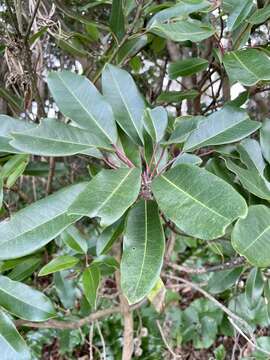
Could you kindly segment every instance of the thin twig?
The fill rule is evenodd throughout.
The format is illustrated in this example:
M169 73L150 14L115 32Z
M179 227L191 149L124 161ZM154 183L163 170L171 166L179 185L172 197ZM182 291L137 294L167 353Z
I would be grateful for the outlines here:
M98 331L101 341L103 350L103 360L106 360L106 347L104 338L102 333L101 330L100 326L98 321L96 321L96 324Z
M27 43L30 35L32 26L36 16L39 6L41 2L41 0L37 0L37 2L32 16L25 34L24 39L25 44Z
M246 259L243 257L238 257L224 263L211 266L207 267L203 267L193 268L180 265L169 262L167 264L168 266L177 271L186 273L191 274L203 274L211 272L215 272L222 271L235 268L242 266L246 263Z
M159 320L156 320L156 323L158 328L163 341L167 349L173 357L173 359L180 359L182 358L181 355L177 355L172 349L168 343L164 334L161 326Z
M180 282L185 284L190 287L199 292L219 307L223 312L227 314L229 318L233 319L243 326L245 329L251 333L249 324L243 319L241 318L221 303L214 297L205 290L196 284L189 281L183 278L174 276L172 275L166 274L166 277Z
M18 327L24 326L28 327L39 328L64 329L77 329L108 316L118 313L122 312L121 306L116 306L110 308L99 310L93 313L86 317L76 320L72 321L62 320L56 320L52 319L44 322L33 322L25 320L20 319L15 321L15 325ZM140 308L144 303L145 305L146 299L130 307L130 311Z

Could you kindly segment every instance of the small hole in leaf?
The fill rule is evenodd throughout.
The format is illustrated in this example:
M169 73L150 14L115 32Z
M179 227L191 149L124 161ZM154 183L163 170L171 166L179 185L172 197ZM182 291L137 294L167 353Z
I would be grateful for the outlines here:
M132 250L136 250L136 247L132 247Z

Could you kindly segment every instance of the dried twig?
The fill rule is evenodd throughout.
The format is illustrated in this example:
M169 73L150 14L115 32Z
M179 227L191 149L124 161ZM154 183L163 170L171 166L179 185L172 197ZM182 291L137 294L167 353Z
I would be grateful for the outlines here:
M179 355L175 354L175 353L172 349L168 343L164 334L161 326L159 320L157 320L156 323L158 327L160 333L163 341L167 349L173 357L173 359L180 359L182 358L181 355Z
M191 274L203 274L211 272L216 272L235 268L239 267L245 264L247 260L243 257L237 257L229 261L219 264L207 267L202 267L194 268L176 264L169 262L166 264L170 267L177 271L186 273Z

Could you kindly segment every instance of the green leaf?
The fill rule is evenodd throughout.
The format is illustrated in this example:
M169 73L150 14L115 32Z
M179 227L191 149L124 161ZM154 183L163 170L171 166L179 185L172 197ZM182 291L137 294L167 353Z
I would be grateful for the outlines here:
M189 100L191 100L195 98L199 95L199 92L198 91L194 89L189 89L191 90L177 91L168 91L160 92L162 93L158 96L157 101L160 103L177 103L182 101L186 99Z
M190 135L184 145L183 151L192 151L199 148L212 145L217 145L226 144L238 141L256 131L261 125L259 122L251 121L246 111L230 106L225 106L224 108L212 114L198 124L198 127Z
M125 20L123 10L123 1L121 0L112 0L112 5L110 21L110 27L112 31L120 42L121 38L122 39L125 33Z
M252 306L250 307L255 307L257 304L263 292L264 288L264 281L262 275L261 270L257 268L253 268L250 272L246 282L245 292L247 299L248 303Z
M56 292L60 300L66 309L73 309L77 295L77 291L76 287L75 280L70 278L69 277L70 274L68 270L58 272L54 273L53 278L55 286Z
M24 173L25 175L43 177L47 177L50 167L48 162L35 160L35 162L30 162L27 166ZM57 176L66 174L68 171L68 167L62 162L56 162L55 165L55 175Z
M238 220L233 230L232 235L232 244L234 248L238 253L247 258L248 261L253 265L257 267L266 267L270 265L270 242L269 244L270 228L269 222L270 214L270 209L263 205L255 205L250 207L249 206L248 214L246 218Z
M268 56L263 52L257 49L248 48L248 49L229 52L224 56L223 61L226 71L229 77L231 82L239 82L245 86L252 86L263 80L268 81L270 80L270 60Z
M156 13L151 19L148 24L149 27L151 25L155 22L160 22L158 23L164 22L172 18L179 17L185 17L190 14L201 11L207 11L211 9L211 5L208 1L204 0L191 1L187 0L182 0L182 1L173 6L171 6L167 9L165 9Z
M28 163L29 159L30 158L26 156L23 160L22 158L21 161L18 165L16 169L9 175L6 181L6 186L7 188L11 188L16 182L19 177L23 174L26 167Z
M208 291L213 294L218 294L223 292L228 289L232 288L236 283L243 269L242 267L238 267L240 268L226 270L213 273L208 283L207 288Z
M170 23L165 23L163 24L154 22L149 29L149 32L153 33L161 37L177 42L181 42L189 40L193 42L198 42L208 38L215 33L215 29L210 26L203 23L199 21L184 20L181 20Z
M32 275L35 270L40 266L41 262L41 257L36 256L34 257L26 258L13 269L8 275L10 279L17 281L22 281Z
M1 360L27 360L31 359L31 355L26 343L22 337L18 332L15 326L7 314L0 310L0 338Z
M83 272L83 276L82 278L84 293L87 300L93 309L97 308L96 307L96 302L99 284L100 282L100 271L98 267L94 265L89 267Z
M204 70L208 67L208 61L204 59L200 58L188 58L190 59L180 60L178 61L169 65L169 70L168 68L170 80L171 79L177 79L178 77L189 76L197 73Z
M88 249L88 246L87 241L83 236L79 230L73 225L70 225L61 235L61 236L66 245L67 245L73 250L77 253L82 254L86 254Z
M24 154L18 154L13 156L4 164L4 165L1 169L0 173L2 178L7 178L15 172L20 165L28 162L29 158L29 156Z
M103 231L99 236L97 240L96 246L96 250L97 256L103 255L107 253L111 248L113 244L122 233L124 229L125 222L125 218L121 219L120 218L117 222L106 228Z
M187 234L196 237L207 240L218 238L225 234L226 229L233 221L239 217L244 217L247 212L247 207L245 201L240 194L235 191L234 188L221 179L205 170L193 165L185 164L181 164L162 175L156 178L152 184L152 191L162 212L171 220L183 231Z
M166 110L162 107L160 106L153 109L146 109L144 120L144 124L147 131L151 137L154 142L157 143L162 139L165 133L168 123L168 116Z
M117 63L120 64L126 59L134 56L135 55L143 48L148 44L148 39L147 35L141 35L140 37L136 38L130 39L127 41L125 43L119 50L117 54Z
M56 313L50 300L45 295L29 286L19 282L14 281L5 276L0 276L0 305L12 314L22 319L36 322L43 321L56 316Z
M266 119L264 122L262 127L260 131L260 143L262 152L265 159L270 163L270 119Z
M225 162L228 169L236 174L244 188L253 194L263 199L270 200L270 183L265 179L264 175L265 163L261 151L259 144L256 140L250 139L246 139L237 146L237 151L239 152L241 161L246 167L243 167L238 165L230 159L225 159Z
M202 116L183 116L175 119L175 129L168 140L162 143L167 145L169 144L173 144L182 143L187 140L188 136L198 127L200 121L204 121L204 117Z
M79 259L73 256L67 255L61 255L63 256L59 256L52 260L41 269L38 275L39 276L45 276L49 274L68 269L73 268L79 261Z
M48 85L55 101L63 114L71 119L81 127L90 131L99 138L110 143L115 144L117 140L117 133L116 126L111 108L104 98L87 78L68 71L62 71L60 72L51 72L48 77Z
M193 154L185 153L181 153L176 159L173 163L172 167L174 167L180 164L186 164L199 165L202 163L202 159L198 156Z
M34 126L32 123L28 122L5 115L0 115L0 151L6 152L9 153L15 153L20 152L13 148L12 147L9 143L9 142L12 138L11 136L11 132L18 131L18 132L23 131L30 129Z
M102 74L102 87L103 93L108 102L111 104L116 121L124 131L136 143L142 146L143 140L142 132L143 128L143 115L145 107L144 100L139 92L133 79L129 73L121 69L109 64L107 64Z
M64 156L77 154L87 150L93 147L108 150L113 150L106 142L101 140L89 131L89 132L80 128L68 125L54 119L44 119L38 127L22 132L13 132L12 135L13 139L10 143L11 146L25 153L44 156Z
M246 20L253 25L256 25L261 24L265 22L269 19L270 15L270 5L267 5L260 9L258 9Z
M123 246L123 253L121 261L121 287L130 305L131 304L137 303L150 293L159 278L160 273L163 262L163 258L165 246L165 241L157 204L153 201L149 201L141 200L131 209L128 215L127 224L124 237Z
M109 226L119 219L124 213L136 200L139 194L141 181L140 176L140 170L135 168L130 169L123 168L115 170L102 170L90 181L85 189L79 195L71 206L68 211L69 214L83 215L91 218L96 217L101 217L101 226Z
M227 23L227 27L228 31L232 31L236 29L239 25L241 25L244 21L249 15L253 7L253 0L239 0L236 2L233 0L232 3L232 10L229 15L228 18Z
M63 189L43 199L36 202L14 214L8 221L2 221L0 224L0 246L1 248L0 259L10 259L20 257L32 253L45 245L58 235L71 224L80 218L80 216L67 216L67 210L78 194L84 190L86 183L81 183Z
M7 103L11 105L12 109L13 108L20 113L24 111L23 100L23 98L14 94L14 92L9 89L8 89L3 86L4 87L0 87L0 97L4 99Z

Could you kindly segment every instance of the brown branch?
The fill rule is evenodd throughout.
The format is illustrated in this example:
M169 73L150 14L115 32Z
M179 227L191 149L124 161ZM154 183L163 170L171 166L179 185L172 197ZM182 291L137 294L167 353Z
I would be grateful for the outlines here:
M25 320L20 319L15 321L16 327L23 327L21 326L36 328L42 328L47 329L45 328L56 329L77 329L108 316L118 313L122 313L121 306L116 306L110 308L99 310L93 313L86 317L76 320L72 321L62 320L56 320L52 319L44 322L33 322ZM130 307L130 310L134 310L140 308L146 301L143 301Z
M189 274L203 274L211 272L216 272L235 268L239 267L245 264L247 260L243 257L237 257L233 259L224 263L211 266L207 267L203 267L193 268L180 265L169 262L167 264L168 266L177 271Z
M50 157L49 164L49 172L47 182L46 190L46 194L49 195L51 193L52 189L52 183L55 172L55 159L54 157Z

